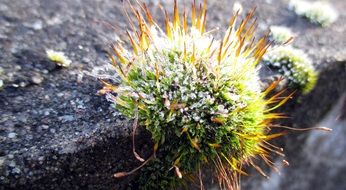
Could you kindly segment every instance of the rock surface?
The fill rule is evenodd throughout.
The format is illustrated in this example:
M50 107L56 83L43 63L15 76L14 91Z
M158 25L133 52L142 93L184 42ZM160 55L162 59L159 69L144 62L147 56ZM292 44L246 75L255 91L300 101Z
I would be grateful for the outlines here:
M108 23L115 26L118 34L125 28L127 22L122 13L122 4L120 0L83 0L65 1L43 0L24 0L18 1L2 0L0 8L0 79L4 83L0 95L0 189L125 189L129 187L132 177L119 180L112 178L113 173L134 168L140 163L134 161L131 143L131 123L117 113L106 99L95 94L100 87L99 82L84 73L106 63L105 52L107 45L116 38L115 33ZM331 0L340 14L339 19L329 27L323 28L308 22L287 9L287 1L259 0L241 1L245 11L257 5L257 15L260 29L264 32L271 25L286 25L299 35L293 44L307 52L320 72L320 77L316 89L307 96L300 96L283 107L283 111L292 117L283 123L298 128L302 128L322 125L333 129L332 134L316 131L299 133L293 132L276 143L285 147L286 158L290 163L290 167L282 167L280 176L271 171L269 181L252 171L250 177L244 177L243 189L346 189L346 165L345 161L346 153L346 102L345 96L346 90L346 12L346 2L341 0ZM208 14L209 28L227 25L229 17L232 13L232 3L226 0L208 0L209 10ZM72 61L71 67L63 69L48 60L44 53L47 48L64 52ZM138 138L138 150L148 150L146 137ZM161 13L155 5L159 1L149 1L154 12ZM171 9L173 1L161 1L164 7ZM277 158L278 164L283 158Z

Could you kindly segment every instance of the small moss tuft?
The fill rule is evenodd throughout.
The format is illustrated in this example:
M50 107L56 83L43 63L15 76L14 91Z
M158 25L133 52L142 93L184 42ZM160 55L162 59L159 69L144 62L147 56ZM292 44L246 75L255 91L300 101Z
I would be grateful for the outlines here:
M296 35L288 28L283 26L271 26L270 29L270 38L276 42L281 44L286 42L288 41Z
M60 52L52 50L47 50L46 52L47 56L49 59L50 60L54 62L58 65L64 67L69 67L72 61L66 56L65 55L63 52Z
M328 26L334 22L335 22L338 17L337 11L327 2L325 1L316 1L312 2L301 0L291 0L290 3L289 7L296 12L296 14L304 17L308 19L310 22L319 24L324 27Z
M301 50L294 48L290 46L280 46L274 48L267 53L263 58L263 62L271 68L277 71L288 79L289 85L293 88L297 88L301 90L305 94L309 93L314 87L317 81L318 74L317 73L312 65L311 61L305 53Z

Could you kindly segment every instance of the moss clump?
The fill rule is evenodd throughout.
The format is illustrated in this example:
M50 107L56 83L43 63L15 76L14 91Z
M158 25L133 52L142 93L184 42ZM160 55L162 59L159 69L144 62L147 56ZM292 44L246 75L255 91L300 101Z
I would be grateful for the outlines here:
M270 38L276 42L279 43L284 43L288 41L294 37L295 35L289 28L282 26L271 26L270 29Z
M144 14L132 7L134 14L137 18L139 29L128 33L129 40L132 45L132 53L125 50L120 43L111 47L116 58L110 54L110 59L122 81L117 86L106 82L102 93L107 93L121 113L131 119L150 132L155 145L153 155L145 161L134 151L135 155L139 160L144 161L138 182L141 189L170 189L182 186L195 177L205 166L212 167L215 172L215 176L223 188L234 189L238 184L237 175L244 173L241 168L243 164L250 164L263 173L251 159L259 156L268 162L268 154L272 149L267 141L282 134L269 134L269 121L274 118L280 118L281 114L269 113L285 102L289 97L283 99L275 96L266 100L265 96L276 86L272 84L267 91L261 93L256 66L268 47L264 38L255 43L252 41L254 32L255 21L250 20L255 12L250 12L237 29L235 24L236 16L231 19L229 27L223 39L215 40L210 34L205 32L206 16L206 4L198 11L192 6L191 27L187 27L187 17L185 12L180 22L178 9L175 3L173 22L166 14L166 33L153 20L145 4L142 8ZM115 178L134 173L132 172L122 172L115 174ZM147 15L145 20L142 15Z
M190 174L197 170L199 166L204 165L206 160L213 159L223 155L232 160L236 161L234 165L238 165L240 160L256 153L258 148L258 142L254 139L246 139L241 135L250 136L257 136L264 133L264 129L261 123L264 119L265 103L259 90L256 69L244 67L227 69L226 65L222 65L219 78L209 70L208 61L202 58L196 63L185 61L179 56L182 52L177 51L172 55L168 55L172 52L154 52L152 56L148 55L133 62L133 67L128 73L128 80L118 87L126 89L127 93L121 94L117 97L117 108L124 114L130 118L134 118L137 111L140 125L145 126L150 132L154 141L163 146L169 146L169 150L165 153L170 167L175 166L185 173ZM145 62L159 64L160 69L158 78L156 78L154 65L148 66ZM168 173L170 168L166 168Z
M63 52L60 52L52 50L47 50L46 52L47 56L49 59L50 60L54 62L58 65L64 67L69 67L72 61L66 56L65 55Z
M281 74L285 76L288 80L291 87L300 89L304 94L309 93L314 87L317 81L318 75L313 66L312 65L311 61L303 51L289 46L281 46L274 48L266 54L263 58L264 63Z
M313 2L301 0L291 0L290 3L290 8L294 10L296 14L304 17L308 19L310 22L319 24L324 27L328 26L334 22L335 22L338 17L337 11L327 2L325 1L315 1Z

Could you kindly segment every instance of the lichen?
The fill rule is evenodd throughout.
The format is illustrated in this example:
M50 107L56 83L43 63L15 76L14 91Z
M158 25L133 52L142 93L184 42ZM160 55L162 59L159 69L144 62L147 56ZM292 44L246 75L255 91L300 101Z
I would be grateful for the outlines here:
M304 17L308 19L310 22L319 24L324 27L329 25L336 21L338 17L338 13L337 12L331 5L331 4L325 1L315 1L313 2L301 0L291 0L289 6L292 9L296 12L296 14Z
M247 164L252 166L265 176L263 171L256 165L253 159L257 157L263 158L267 164L273 167L268 160L269 154L272 150L268 141L283 134L270 134L270 120L283 117L283 115L271 112L287 101L290 97L279 97L282 93L266 99L269 92L274 89L277 83L271 84L265 92L261 91L258 70L256 66L269 46L265 38L253 42L256 20L251 20L254 11L249 12L247 17L236 27L237 14L232 17L223 39L218 40L205 31L206 21L206 2L198 11L192 3L191 27L187 26L187 15L185 11L180 18L178 7L175 2L172 23L167 13L165 19L166 33L154 21L146 5L140 5L140 10L131 5L132 12L137 19L138 29L126 33L132 47L131 51L126 50L120 42L112 46L112 51L109 55L111 62L121 79L118 85L102 79L104 87L100 92L108 97L122 114L134 121L134 132L138 126L142 126L151 134L154 145L152 155L145 160L133 148L134 156L144 164L129 172L117 172L114 177L121 177L131 174L141 168L141 173L138 182L140 189L172 189L186 185L194 179L201 179L201 170L206 167L213 168L214 175L222 188L237 189L239 185L238 176L245 173L241 167ZM273 151L280 154L280 149Z
M317 81L318 75L314 68L310 59L302 50L295 48L291 46L279 46L270 50L263 58L263 62L271 68L278 72L288 79L290 87L299 89L305 94L309 93L314 87Z

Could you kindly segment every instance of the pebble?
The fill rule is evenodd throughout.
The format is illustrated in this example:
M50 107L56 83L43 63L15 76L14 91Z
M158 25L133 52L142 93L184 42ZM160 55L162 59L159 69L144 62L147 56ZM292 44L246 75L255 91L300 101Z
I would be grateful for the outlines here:
M0 157L0 167L4 164L5 160L5 158L4 157Z
M75 119L73 115L65 115L60 117L61 120L71 122L69 121L74 121Z
M3 87L3 83L4 84L2 80L0 78L0 88Z
M11 139L16 137L18 135L16 133L12 132L8 134L8 138L12 138Z
M9 166L14 168L16 165L17 164L13 161L12 161L8 164Z
M25 82L20 82L19 85L21 87L26 87L27 85L27 83Z
M31 79L33 83L37 84L41 84L43 82L44 78L40 75L35 75L37 76L33 76Z
M47 125L42 125L41 127L44 129L48 129L50 127Z
M49 110L45 110L47 111L44 111L44 115L46 116L50 115L50 111Z
M19 174L21 173L21 170L17 167L15 167L12 171L12 173Z
M24 114L22 114L17 117L18 121L25 123L28 121L28 116Z
M51 18L47 20L46 21L48 25L58 25L62 23L63 21L58 17L54 17L52 18Z
M54 129L50 129L51 134L52 133L56 133L56 130Z
M272 0L265 0L266 3L271 4L272 4Z
M29 28L31 28L35 30L41 30L43 27L43 22L41 20L37 20L31 23L25 23L24 25Z

